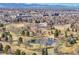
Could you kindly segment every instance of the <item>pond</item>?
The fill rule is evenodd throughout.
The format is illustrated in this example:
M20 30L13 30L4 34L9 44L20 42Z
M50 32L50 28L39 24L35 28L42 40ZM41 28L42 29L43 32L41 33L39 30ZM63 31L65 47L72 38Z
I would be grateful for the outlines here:
M49 46L55 43L56 43L54 39L52 38L44 38L42 39L32 40L28 43L32 43L36 44L45 45L43 46L49 45Z

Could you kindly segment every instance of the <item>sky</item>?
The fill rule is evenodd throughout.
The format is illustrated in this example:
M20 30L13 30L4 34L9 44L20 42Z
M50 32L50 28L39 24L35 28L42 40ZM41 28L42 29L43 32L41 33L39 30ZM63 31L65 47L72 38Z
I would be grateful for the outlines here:
M2 7L6 8L4 7L16 7L16 8L20 6L21 7L26 7L27 4L28 5L33 4L33 3L37 4L42 5L41 7L45 7L47 7L43 5L48 5L52 6L50 5L60 5L64 7L79 7L79 0L0 0L0 5L0 9ZM13 5L15 4L1 4L2 3L23 3L23 5L21 4ZM35 5L31 6L33 5L29 6L32 7L30 6L35 7L40 7L40 6ZM25 5L25 4L26 4L26 5Z
M79 3L0 3L0 8L79 8Z
M0 0L0 3L79 3L79 0Z

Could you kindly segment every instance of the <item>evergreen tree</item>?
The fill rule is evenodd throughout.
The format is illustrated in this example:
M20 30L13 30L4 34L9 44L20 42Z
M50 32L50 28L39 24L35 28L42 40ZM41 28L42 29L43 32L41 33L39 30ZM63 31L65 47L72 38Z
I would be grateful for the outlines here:
M0 51L3 51L3 46L1 42L0 45Z
M25 31L23 30L21 34L24 36L25 35Z
M10 46L8 45L6 45L4 49L4 51L7 55L9 48L10 50Z
M22 50L21 55L25 55L27 54L23 51Z
M38 55L35 53L31 54L34 55Z
M59 33L59 32L56 28L54 35L56 37L58 37Z
M0 22L0 27L3 27L5 25L1 23Z
M67 31L65 31L65 37L67 37Z
M28 30L27 32L27 36L30 36L30 32Z
M43 48L45 49L42 49L42 55L48 55L48 51L47 48Z
M22 44L23 42L23 38L21 37L19 37L18 41L18 45Z

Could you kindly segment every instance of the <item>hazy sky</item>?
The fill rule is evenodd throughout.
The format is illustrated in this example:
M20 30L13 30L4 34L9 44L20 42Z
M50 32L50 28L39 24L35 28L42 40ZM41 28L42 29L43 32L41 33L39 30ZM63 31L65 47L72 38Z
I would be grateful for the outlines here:
M0 0L0 4L1 2L4 3L4 2L7 3L79 3L79 0Z

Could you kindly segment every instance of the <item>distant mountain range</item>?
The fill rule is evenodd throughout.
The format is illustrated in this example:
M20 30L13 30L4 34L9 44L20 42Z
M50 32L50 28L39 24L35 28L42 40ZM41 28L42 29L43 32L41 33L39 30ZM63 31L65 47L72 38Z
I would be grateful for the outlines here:
M77 3L0 3L0 8L36 8L37 9L42 8L55 9L72 9L79 8L79 4Z

